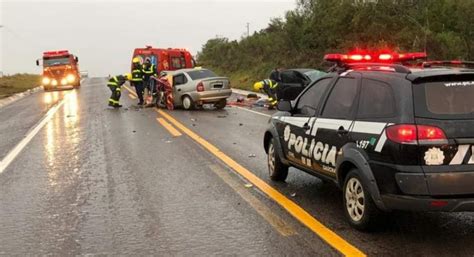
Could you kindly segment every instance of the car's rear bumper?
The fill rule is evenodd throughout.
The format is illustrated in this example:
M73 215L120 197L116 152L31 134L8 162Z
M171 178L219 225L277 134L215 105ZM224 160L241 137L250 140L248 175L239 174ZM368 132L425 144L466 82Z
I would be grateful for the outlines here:
M216 102L222 99L225 99L231 96L233 90L229 89L222 89L220 90L216 90L200 92L195 92L191 94L191 96L195 102L202 103L209 103Z
M469 171L467 172L444 172L422 173L397 173L395 176L399 187L404 194L411 195L424 195L441 196L464 195L474 195L474 171Z
M382 195L381 197L384 204L387 209L394 210L419 211L425 211L448 212L457 212L474 211L474 198L444 198L436 198L416 196L390 195Z

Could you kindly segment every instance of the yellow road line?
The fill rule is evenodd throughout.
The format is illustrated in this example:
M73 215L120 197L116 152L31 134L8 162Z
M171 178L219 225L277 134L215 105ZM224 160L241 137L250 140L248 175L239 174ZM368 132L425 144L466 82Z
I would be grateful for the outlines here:
M162 118L157 118L156 120L166 129L168 130L170 134L174 137L177 137L183 135L180 132L164 119Z
M263 203L256 197L242 184L237 181L227 172L217 165L209 165L209 168L216 174L228 185L236 192L253 208L273 227L283 236L291 236L297 234L296 231L279 216L275 214L272 210Z
M364 253L338 235L333 231L324 225L297 204L263 181L251 172L222 152L216 147L205 140L192 131L168 114L161 110L157 109L156 111L164 117L171 123L214 155L266 194L281 206L289 213L307 227L315 233L332 247L341 253L346 256L366 256Z

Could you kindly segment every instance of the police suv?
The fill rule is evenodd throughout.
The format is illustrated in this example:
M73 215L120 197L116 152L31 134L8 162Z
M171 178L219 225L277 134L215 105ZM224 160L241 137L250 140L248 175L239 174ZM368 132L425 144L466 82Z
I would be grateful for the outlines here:
M418 62L418 66L407 66L408 61L426 59L426 53L412 53L407 54L385 53L374 55L366 54L326 55L325 60L337 63L335 71L310 84L294 101L281 101L278 105L279 112L273 115L264 137L264 146L268 156L268 166L270 178L276 181L285 181L290 165L322 179L335 182L343 190L343 205L345 214L351 225L357 229L366 230L375 227L381 213L392 210L429 211L445 211L449 212L474 211L474 69L465 68L471 63L455 61L447 62Z

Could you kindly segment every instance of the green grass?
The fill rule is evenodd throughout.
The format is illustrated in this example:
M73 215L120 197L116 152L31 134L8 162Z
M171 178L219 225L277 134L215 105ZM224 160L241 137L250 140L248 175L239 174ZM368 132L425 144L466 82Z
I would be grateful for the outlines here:
M40 85L41 79L40 81L41 76L32 74L15 74L17 75L6 76L0 77L0 99L10 96L17 93L22 92Z

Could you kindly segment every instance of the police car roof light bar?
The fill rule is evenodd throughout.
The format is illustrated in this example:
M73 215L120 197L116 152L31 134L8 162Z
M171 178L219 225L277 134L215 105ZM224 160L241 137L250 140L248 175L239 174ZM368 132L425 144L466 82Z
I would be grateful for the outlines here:
M358 62L389 63L411 61L418 60L427 58L427 54L423 52L405 53L400 54L398 53L391 53L383 52L381 53L374 53L368 54L366 53L362 54L358 53L352 54L326 54L323 59L330 62L345 63Z

